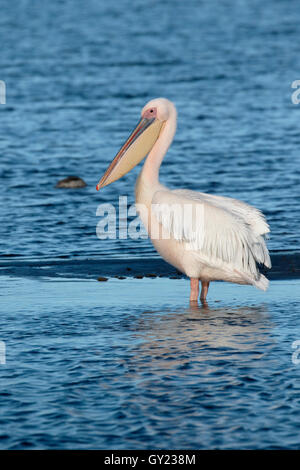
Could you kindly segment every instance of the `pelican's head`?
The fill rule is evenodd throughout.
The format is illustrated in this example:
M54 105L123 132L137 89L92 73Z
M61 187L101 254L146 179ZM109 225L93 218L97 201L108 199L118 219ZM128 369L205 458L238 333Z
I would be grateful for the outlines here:
M162 129L170 114L175 108L173 104L168 100L164 98L158 98L150 101L143 107L141 114L141 118L138 124L119 151L96 186L97 190L117 180L126 174L139 163L150 152L158 138Z

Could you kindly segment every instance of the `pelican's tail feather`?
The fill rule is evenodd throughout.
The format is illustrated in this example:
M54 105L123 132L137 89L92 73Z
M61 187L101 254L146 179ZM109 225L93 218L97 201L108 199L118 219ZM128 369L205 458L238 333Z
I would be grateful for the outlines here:
M259 289L266 291L268 289L269 285L269 281L263 274L259 274L259 278L253 282L253 285Z

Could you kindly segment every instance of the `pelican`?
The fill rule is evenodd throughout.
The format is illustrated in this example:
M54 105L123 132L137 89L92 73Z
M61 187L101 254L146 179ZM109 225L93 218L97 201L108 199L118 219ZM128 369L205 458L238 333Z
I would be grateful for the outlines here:
M201 280L201 291L200 300L205 303L210 282L220 280L240 284L252 285L262 290L266 290L268 286L268 279L259 272L258 265L264 265L270 269L271 263L264 236L270 231L264 216L261 211L246 203L232 198L183 189L168 189L159 182L159 170L163 159L175 135L177 118L176 106L166 98L157 98L148 102L142 110L139 123L116 155L97 185L97 190L114 182L127 173L148 155L137 180L135 190L137 210L155 248L166 261L190 278L190 302L198 301L199 291L199 284Z

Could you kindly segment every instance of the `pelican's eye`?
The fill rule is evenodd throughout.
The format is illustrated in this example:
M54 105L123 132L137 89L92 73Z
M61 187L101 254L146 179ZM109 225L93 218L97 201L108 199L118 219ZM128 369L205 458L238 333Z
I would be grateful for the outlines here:
M152 119L157 117L157 110L154 106L154 108L150 108L148 109L143 113L143 117L145 118Z

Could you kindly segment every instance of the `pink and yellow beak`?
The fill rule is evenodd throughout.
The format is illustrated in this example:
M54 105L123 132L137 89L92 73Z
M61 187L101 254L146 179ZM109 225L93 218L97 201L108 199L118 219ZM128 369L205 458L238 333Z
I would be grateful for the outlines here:
M100 180L96 187L97 190L106 186L119 179L126 174L133 168L142 161L142 160L151 150L159 136L163 123L164 122L154 117L152 118L142 117L137 126L121 148L113 160Z

